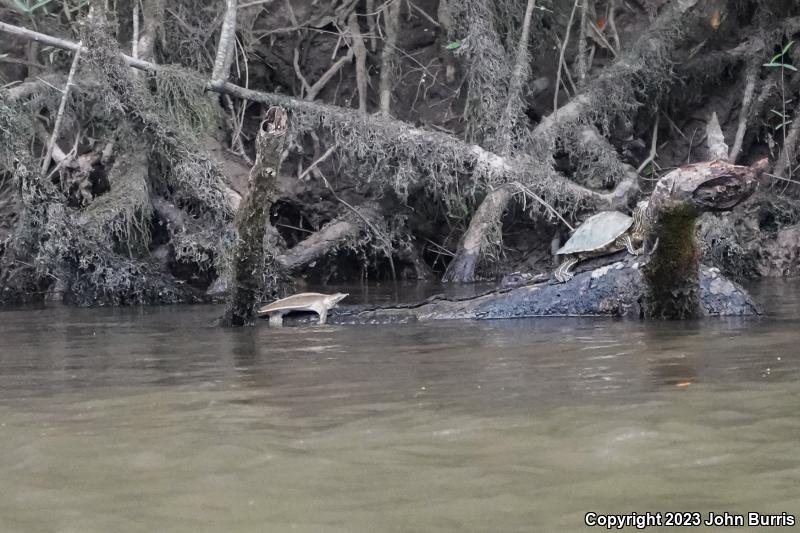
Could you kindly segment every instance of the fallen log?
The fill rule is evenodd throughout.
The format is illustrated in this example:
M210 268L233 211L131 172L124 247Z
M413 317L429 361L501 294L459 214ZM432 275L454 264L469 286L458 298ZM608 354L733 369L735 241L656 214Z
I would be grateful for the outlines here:
M608 265L579 272L569 283L559 284L549 281L511 289L502 289L468 299L448 299L440 296L434 297L423 303L409 306L375 307L342 305L329 311L327 323L332 324L377 324L423 322L454 319L490 320L499 319L545 317L612 317L645 318L651 316L647 308L646 285L643 274L641 259L628 258ZM701 304L701 316L751 316L760 314L760 310L742 287L721 275L718 269L702 266L699 270L699 293ZM313 320L301 315L296 317L291 316L284 318L284 325L303 324Z

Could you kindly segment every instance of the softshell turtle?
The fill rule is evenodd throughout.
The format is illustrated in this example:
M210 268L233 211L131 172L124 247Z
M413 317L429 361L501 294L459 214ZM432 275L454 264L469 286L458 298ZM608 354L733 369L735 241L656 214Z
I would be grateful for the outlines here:
M566 243L555 254L563 257L563 261L553 274L560 283L564 283L574 276L569 270L579 262L585 259L606 255L625 249L633 255L641 255L643 248L634 248L634 241L641 246L644 237L645 227L645 210L647 206L647 201L639 202L632 217L618 211L607 211L598 213L590 217L577 229Z
M336 306L338 302L349 295L345 293L328 294L314 293L301 293L275 301L259 309L257 313L258 316L269 316L270 326L278 326L282 325L283 315L297 311L305 311L316 312L319 316L319 324L325 324L328 310Z

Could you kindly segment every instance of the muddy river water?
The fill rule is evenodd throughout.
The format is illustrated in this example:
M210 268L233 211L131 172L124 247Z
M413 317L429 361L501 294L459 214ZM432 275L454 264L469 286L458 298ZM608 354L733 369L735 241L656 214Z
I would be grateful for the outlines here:
M63 308L0 312L0 533L253 532L586 531L585 513L682 512L800 514L800 282L772 282L752 289L768 316L755 319L718 319L686 323L596 319L551 319L399 325L223 330L213 325L219 306L78 310ZM731 527L724 531L759 531L764 529ZM655 530L698 531L686 527Z

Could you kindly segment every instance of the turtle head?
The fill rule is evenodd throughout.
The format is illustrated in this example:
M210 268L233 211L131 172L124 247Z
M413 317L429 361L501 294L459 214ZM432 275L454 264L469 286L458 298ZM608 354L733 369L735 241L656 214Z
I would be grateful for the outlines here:
M348 296L349 296L349 293L337 293L330 295L326 298L330 306L333 307L339 302Z
M643 240L647 227L647 209L649 204L649 200L642 200L637 203L632 213L633 222L632 233L635 240Z

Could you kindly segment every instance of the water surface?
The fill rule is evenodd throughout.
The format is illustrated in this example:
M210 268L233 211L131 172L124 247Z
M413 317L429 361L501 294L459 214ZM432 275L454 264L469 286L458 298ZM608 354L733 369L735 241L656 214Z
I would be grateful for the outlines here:
M239 532L582 531L585 512L670 511L800 513L800 283L770 281L754 288L767 317L677 323L594 319L546 319L402 325L223 330L214 326L219 307L75 310L60 307L0 313L0 532ZM367 297L384 302L395 298L395 293L371 289Z

